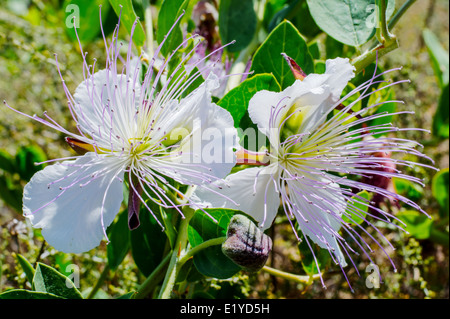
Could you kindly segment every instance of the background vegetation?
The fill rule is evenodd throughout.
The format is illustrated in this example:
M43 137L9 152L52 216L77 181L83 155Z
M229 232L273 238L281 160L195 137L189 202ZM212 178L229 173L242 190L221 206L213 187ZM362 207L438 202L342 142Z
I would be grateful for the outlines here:
M404 66L392 80L410 79L411 83L401 85L395 89L396 98L405 101L404 110L414 110L415 114L396 118L399 127L416 127L432 130L432 135L413 130L405 137L423 144L425 153L433 159L441 172L418 168L411 173L425 180L425 188L398 183L395 188L420 204L434 219L429 221L411 212L398 212L410 226L408 234L384 230L396 251L389 251L398 269L395 273L386 256L377 248L373 257L380 269L384 281L379 289L367 289L364 271L369 261L363 256L354 259L363 274L359 278L352 269L348 275L356 292L350 292L347 282L339 269L327 271L324 276L327 289L323 289L319 281L308 284L300 284L261 272L254 274L241 272L227 280L207 279L199 291L218 297L257 298L449 298L448 211L448 178L449 156L448 131L448 72L449 2L445 0L420 0L415 2L394 28L401 47L382 57L379 64L382 69ZM106 267L107 248L104 243L98 248L87 253L75 255L58 252L46 244L38 230L31 228L21 215L21 199L23 186L36 171L43 167L32 164L46 159L73 155L63 136L14 113L4 107L0 112L0 292L13 288L32 288L23 264L25 259L34 265L38 262L54 267L63 274L70 275L69 264L79 265L81 274L80 291L87 297L102 276L95 298L114 298L134 290L146 278L136 265L131 253L126 254L123 261L113 270ZM68 87L73 91L82 80L82 60L76 40L65 25L67 1L13 0L0 0L0 99L24 113L37 114L47 111L64 127L74 129L53 54L57 53L60 66ZM283 8L286 14L282 17L291 21L318 51L317 60L339 56L355 56L355 48L340 44L319 30L303 30L296 12L288 10L295 1L268 1L273 11L267 10L266 29L281 22L274 18ZM269 266L298 274L305 274L305 267L289 225L281 220L272 230L274 248L269 260ZM89 52L89 57L97 57L101 66L104 55L103 40L93 27L86 30L81 26L80 34L85 41L84 50ZM117 18L113 10L104 4L104 26L113 28ZM162 1L153 1L155 20ZM134 1L137 15L144 16L138 1ZM402 5L403 1L396 1L397 9ZM123 37L127 36L126 30L122 29Z

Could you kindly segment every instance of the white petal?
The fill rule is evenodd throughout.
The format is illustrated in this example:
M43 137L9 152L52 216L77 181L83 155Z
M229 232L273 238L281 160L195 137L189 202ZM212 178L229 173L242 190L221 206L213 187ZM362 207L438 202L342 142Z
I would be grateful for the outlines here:
M296 206L293 206L293 212L299 224L301 231L321 247L330 251L343 268L346 266L346 261L336 238L336 234L341 226L339 219L342 214L345 210L346 204L345 198L342 194L337 184L331 183L327 180L311 176L306 176L308 184L314 183L313 179L317 179L317 188L297 181L288 181L290 201ZM328 184L327 188L323 189L323 183Z
M68 161L48 166L34 175L24 189L23 208L24 215L29 218L35 228L42 228L42 234L49 244L61 251L69 253L78 253L87 251L99 245L104 235L104 230L114 219L120 208L123 197L123 172L118 174L118 168L108 172L106 170L111 169L110 160L98 157L93 153L88 153L74 161ZM64 190L68 185L72 186Z
M349 80L354 77L354 67L350 64L348 59L337 58L326 62L326 72L323 74L310 74L303 81L298 80L292 85L281 92L258 91L252 98L249 103L249 115L260 131L270 138L273 147L277 142L269 133L269 129L274 128L279 128L287 113L292 112L296 109L296 120L299 124L296 133L305 132L312 129L323 122L325 116L335 105ZM322 117L323 121L319 121Z
M217 87L218 83L216 75L210 75L206 81L190 95L181 101L173 111L167 124L162 127L172 130L166 133L170 136L184 132L182 139L177 147L173 149L173 156L165 158L159 158L158 170L182 183L198 185L209 183L222 178L229 174L236 162L235 150L239 147L237 134L231 114L226 110L211 102L211 90ZM197 171L194 175L192 170Z
M260 227L266 229L270 227L277 213L280 204L279 195L275 183L278 183L278 172L271 167L255 167L242 170L236 173L230 175L224 180L205 187L199 187L190 199L196 203L195 207L226 208L239 210L246 213L251 216L260 223Z
M74 110L81 129L100 143L103 141L107 146L110 146L110 139L115 140L117 135L128 136L133 136L135 114L140 102L140 86L137 77L139 73L138 65L133 59L130 64L136 70L128 70L132 74L127 75L115 74L114 71L108 69L100 70L84 81L76 88L74 96L75 103ZM119 141L119 145L122 145L122 141Z

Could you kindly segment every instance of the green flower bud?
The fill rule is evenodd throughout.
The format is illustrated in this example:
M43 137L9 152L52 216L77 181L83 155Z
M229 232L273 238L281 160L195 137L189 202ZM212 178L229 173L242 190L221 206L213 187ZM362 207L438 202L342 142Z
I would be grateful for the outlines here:
M259 270L265 265L272 247L272 241L270 237L265 234L247 217L239 214L232 217L227 231L227 239L222 245L222 252L235 263L246 270L249 271L255 272Z

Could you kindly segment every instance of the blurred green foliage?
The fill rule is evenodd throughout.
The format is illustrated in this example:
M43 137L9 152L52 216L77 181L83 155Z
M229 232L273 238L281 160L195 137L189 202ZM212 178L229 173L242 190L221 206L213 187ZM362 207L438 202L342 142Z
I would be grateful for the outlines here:
M417 112L405 120L405 126L431 129L431 136L417 130L404 137L422 143L441 171L437 173L425 167L408 168L408 172L423 179L425 187L399 180L392 181L397 192L415 201L426 210L432 219L405 206L397 207L387 200L381 204L391 210L408 233L392 232L382 223L376 224L398 250L392 258L399 272L394 273L387 257L378 251L372 256L385 277L380 289L367 289L364 274L358 277L353 268L348 274L355 292L351 294L345 279L324 250L315 251L326 271L328 289L324 290L319 282L302 285L272 277L262 272L256 274L246 273L223 261L222 267L212 263L207 254L200 255L185 264L177 279L179 297L202 298L448 298L448 227L449 210L448 187L448 76L449 68L447 43L441 40L448 37L448 1L419 1L409 12L410 17L400 21L396 30L401 46L400 52L380 59L381 69L405 65L395 80L409 78L412 84L395 91L396 99L402 99ZM130 235L126 224L127 211L123 210L108 231L111 242L93 251L78 255L64 254L46 246L39 230L31 228L21 215L23 185L43 166L34 163L72 155L61 134L51 132L25 118L0 111L0 199L0 252L0 292L16 289L0 296L7 298L128 298L157 266L159 260L169 251L176 230L169 228L173 233L161 233L149 215L142 214L141 227ZM141 1L24 0L16 1L8 0L0 10L0 98L22 112L32 115L47 111L62 126L74 130L57 66L69 88L73 90L82 79L82 61L77 38L72 27L73 4L79 5L80 27L77 31L84 50L104 65L104 51L98 4L102 5L103 32L107 36L113 32L120 12L124 26L120 31L120 38L127 39L136 16L140 17L133 40L139 51L144 45L146 31L156 29L156 40L159 44L184 8L186 14L167 39L162 51L165 57L180 44L185 26L191 30L196 27L191 19L196 1L152 1L151 29L145 20ZM240 53L248 47L259 48L252 57L252 70L262 74L252 76L219 100L218 104L230 110L235 103L241 107L234 115L236 126L249 123L246 107L252 90L280 90L295 81L280 53L285 52L299 62L307 73L324 71L324 59L338 57L353 57L362 51L374 34L374 28L360 23L350 36L344 31L373 12L356 11L349 15L323 19L319 6L325 1L289 0L266 0L260 27L254 19L260 12L244 1L223 1L209 1L219 13L219 36L224 44L236 38L236 44L227 51L231 60L240 61ZM273 230L274 248L269 263L291 273L308 274L316 273L314 259L305 241L298 245L285 218L279 217ZM223 236L229 216L223 213L217 225L211 225L201 214L191 221L189 236L194 246L216 236ZM73 274L68 266L74 264L80 266L81 286L67 290L66 279ZM385 96L375 95L365 104L394 99L394 93L389 90ZM363 271L368 262L366 256L355 257L355 264ZM358 229L359 235L382 240L383 235L369 229L367 235ZM332 1L331 7L336 11L343 10L342 2ZM219 277L233 277L226 280L205 278L204 274ZM372 75L369 68L354 81ZM249 16L244 25L236 25L243 15ZM411 21L424 21L423 25L411 28ZM389 1L389 15L394 14L394 1ZM157 213L164 221L166 212L162 210ZM359 225L361 220L355 215L354 222ZM52 54L58 53L58 64ZM402 121L395 117L388 120Z

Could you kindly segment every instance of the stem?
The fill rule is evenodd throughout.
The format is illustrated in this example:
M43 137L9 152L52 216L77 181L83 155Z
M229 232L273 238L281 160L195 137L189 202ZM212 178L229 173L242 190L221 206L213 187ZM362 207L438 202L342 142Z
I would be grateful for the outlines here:
M386 0L377 0L376 2L377 6L378 18L378 25L376 31L376 36L379 42L383 44L387 42L391 42L395 36L394 36L389 32L387 23L386 14L387 7L386 2Z
M187 206L183 208L184 217L181 221L178 234L177 239L175 243L173 252L170 259L170 263L159 295L159 299L169 299L179 270L178 264L178 260L181 255L185 249L187 244L187 230L190 220L194 214L194 210Z
M168 262L169 262L171 256L170 252L153 271L141 285L134 296L134 299L142 299L148 295L155 287L158 282L159 282L166 267Z
M378 47L369 51L366 51L365 53L358 57L353 60L352 63L356 70L355 73L356 74L360 73L363 70L369 65L376 61L378 55L378 58L398 48L399 46L397 41L394 41L387 46L385 45L378 46Z
M297 275L272 268L268 266L265 266L261 269L268 273L275 276L299 283L307 284L311 284L314 279L320 278L320 274L312 275L314 276L305 276Z
M353 60L352 63L356 69L355 73L357 74L363 70L377 59L377 55L380 57L398 48L399 46L396 37L389 32L395 25L416 0L407 0L393 17L387 25L386 22L386 0L377 0L379 14L378 15L378 19L380 24L377 30L377 39L381 42L373 48L372 48Z
M96 284L90 292L86 299L92 299L103 284L106 278L109 273L110 268L108 264L107 263L104 267L102 272Z
M150 0L143 0L142 3L144 12L145 26L146 30L147 44L148 48L147 49L147 53L149 57L153 57L154 53L153 44L153 25L151 9Z
M220 237L208 240L189 250L183 257L179 259L178 264L179 269L186 261L187 261L197 253L202 250L211 246L217 245L221 245L226 239L225 235L224 237Z
M399 20L409 8L410 6L416 2L416 0L407 0L402 6L396 13L392 19L389 22L388 26L391 31Z

